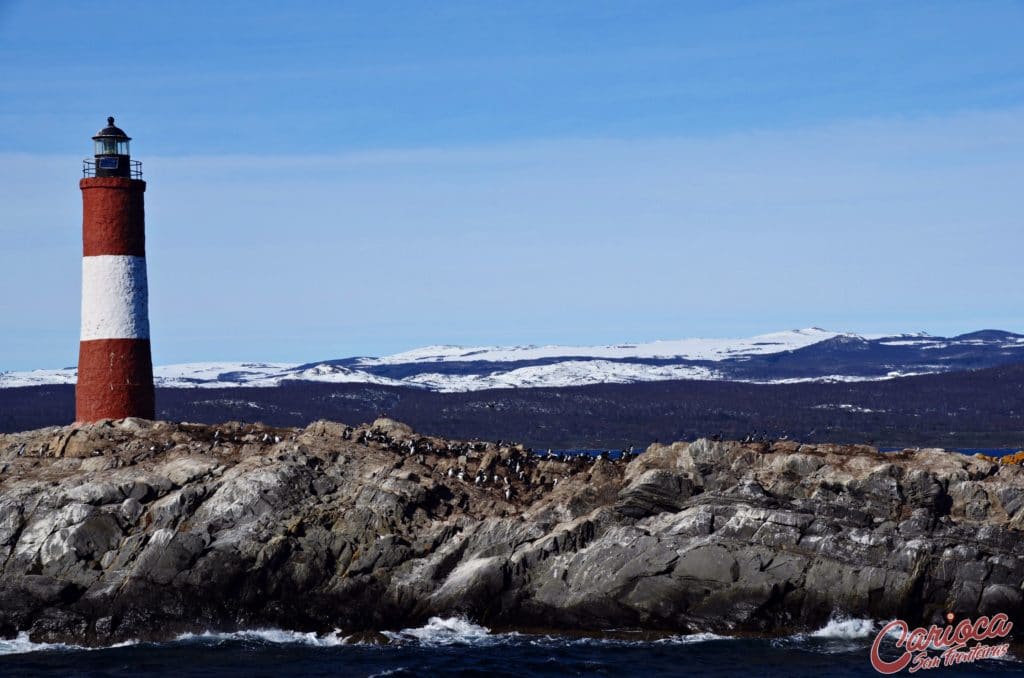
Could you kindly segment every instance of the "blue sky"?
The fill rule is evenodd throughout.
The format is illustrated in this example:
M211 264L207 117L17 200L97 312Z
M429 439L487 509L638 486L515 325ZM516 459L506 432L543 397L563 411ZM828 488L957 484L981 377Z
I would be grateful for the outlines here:
M0 2L0 326L0 370L73 365L77 355L81 198L76 183L93 134L111 113L133 138L133 156L144 162L154 357L157 363L229 359L306 360L387 353L432 343L602 343L696 336L737 336L811 325L862 332L926 331L945 335L992 326L1024 333L1023 230L1020 185L1024 163L1024 2L714 2L162 3Z

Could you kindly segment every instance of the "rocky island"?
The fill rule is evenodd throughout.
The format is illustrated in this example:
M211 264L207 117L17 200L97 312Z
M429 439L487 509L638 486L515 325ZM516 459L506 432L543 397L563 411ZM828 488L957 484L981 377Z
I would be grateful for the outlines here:
M778 634L819 626L835 614L930 623L951 611L960 617L1000 612L1021 619L1024 570L1024 467L932 448L883 453L865 446L707 441L659 445L623 458L550 455L502 441L454 441L423 435L387 418L357 428L321 420L301 430L233 422L217 426L125 419L0 436L0 637L29 632L33 640L103 645L130 639L164 639L186 632L272 627L309 631L355 633L414 626L433 616L463 615L495 628L582 630L625 628L659 631Z

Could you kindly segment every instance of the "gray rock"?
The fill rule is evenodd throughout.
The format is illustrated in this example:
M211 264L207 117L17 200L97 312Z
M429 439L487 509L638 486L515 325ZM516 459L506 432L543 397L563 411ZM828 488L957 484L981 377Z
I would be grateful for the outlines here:
M619 492L616 510L627 516L638 518L662 512L675 512L681 509L694 491L694 484L691 480L673 472L661 469L653 469L644 473Z
M157 585L168 585L177 578L186 576L190 565L194 563L197 556L202 552L206 542L205 538L195 533L177 533L168 528L161 528L154 533L137 559L134 567L129 574L129 578L142 579Z
M997 495L1003 509L1008 516L1013 516L1019 512L1024 506L1024 488L1014 485L998 488Z
M130 526L135 523L145 510L141 503L137 499L130 497L121 504L120 513L125 522Z
M72 488L66 492L67 499L72 502L85 504L98 505L118 503L124 499L124 495L115 484L108 482L87 482Z
M704 546L699 546L683 553L676 564L672 573L674 578L684 580L689 579L703 582L722 583L730 583L739 579L739 564L731 552L723 546L713 544Z
M211 460L182 457L156 468L156 472L170 480L176 486L181 487L205 476L216 468L217 464Z
M607 460L584 464L525 457L521 451L448 451L448 440L426 438L434 451L403 454L378 441L345 440L344 425L319 421L302 430L283 430L233 422L216 426L126 421L19 434L34 455L5 457L0 489L0 630L7 634L29 631L35 639L87 644L170 637L182 632L269 626L307 630L354 632L417 625L430 615L466 614L483 624L590 630L628 626L676 633L702 630L786 634L820 626L834 613L923 624L952 609L959 617L1004 612L1024 624L1021 583L1024 578L1024 472L933 450L886 455L862 446L697 442L654 446L628 464ZM419 439L407 425L380 419L370 427L398 441ZM482 467L499 481L472 482ZM523 466L524 482L508 469L512 460Z
M944 487L933 474L925 470L914 469L903 480L901 487L908 505L913 508L923 508L933 512L941 513L948 509L946 503L948 498Z

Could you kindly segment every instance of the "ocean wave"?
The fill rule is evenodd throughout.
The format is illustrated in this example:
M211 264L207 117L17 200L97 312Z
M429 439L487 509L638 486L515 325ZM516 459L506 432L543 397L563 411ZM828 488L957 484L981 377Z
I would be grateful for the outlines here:
M14 638L10 639L0 639L0 656L47 651L91 651L105 649L113 649L126 647L138 644L136 640L129 640L106 646L91 647L60 643L34 642L30 640L28 632L23 631Z
M322 636L316 634L278 629L255 629L235 632L218 632L188 633L177 636L172 642L178 643L243 641L273 644L290 644L320 647L333 647L346 644L348 638L336 632ZM83 646L70 644L35 642L31 641L27 632L22 632L14 639L0 639L0 656L46 651L92 651L122 648L141 644L140 641L130 640L103 646ZM150 643L156 645L165 645L165 643Z
M303 632L278 629L253 629L233 632L217 632L189 633L180 635L174 639L178 642L214 642L235 641L258 642L276 644L305 645L315 647L334 647L347 644L348 638L337 631L323 635L318 635L313 632Z
M865 639L873 636L877 628L877 624L872 619L862 619L839 617L834 617L828 621L824 627L810 633L808 637L817 638L850 640Z
M801 648L809 651L830 654L848 652L865 648L869 645L880 625L872 619L856 618L840 615L835 615L827 621L825 625L813 631L795 634L772 640L771 645L777 648Z
M673 636L653 641L655 643L677 645L685 645L689 644L720 640L736 640L736 637L725 636L708 632Z
M490 629L474 623L463 617L453 617L447 618L431 617L425 626L404 629L396 632L386 631L382 634L393 642L401 644L415 643L427 646L462 644L491 644L515 637L519 634L492 634Z
M71 650L84 649L77 646L63 644L49 643L39 643L31 641L27 632L20 632L18 636L12 639L0 639L0 655L22 654L24 653L44 651Z
M558 635L522 636L517 637L532 645L539 646L568 647L578 646L591 647L636 647L654 645L684 645L723 640L739 640L740 638L720 635L708 632L669 636L653 639L645 638L631 639L623 637L565 636Z

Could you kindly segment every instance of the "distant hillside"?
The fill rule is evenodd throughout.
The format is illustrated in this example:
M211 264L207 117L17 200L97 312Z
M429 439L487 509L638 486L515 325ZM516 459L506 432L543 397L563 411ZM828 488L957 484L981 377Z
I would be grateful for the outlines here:
M913 334L884 337L867 337L812 328L739 339L693 339L599 346L428 347L380 358L356 357L326 360L307 364L250 362L193 363L155 367L156 386L168 388L264 388L306 382L404 387L443 392L465 392L509 388L560 388L589 385L691 380L763 383L880 381L908 375L948 373L1024 362L1024 336L996 330L985 330L950 338ZM76 369L0 373L0 388L68 384L76 382Z
M319 418L355 423L370 421L384 412L426 433L462 438L513 439L535 447L612 448L719 434L734 439L752 433L817 442L872 442L880 446L1024 447L1024 363L990 368L875 381L762 384L714 381L667 381L552 388L508 389L444 393L400 386L353 383L334 384L291 380L264 387L159 388L157 392L158 417L165 419L214 423L230 420L259 421L273 425L302 425ZM54 385L0 389L0 431L8 432L71 422L74 409L73 385ZM848 350L831 342L815 349L833 357Z

